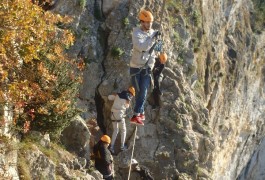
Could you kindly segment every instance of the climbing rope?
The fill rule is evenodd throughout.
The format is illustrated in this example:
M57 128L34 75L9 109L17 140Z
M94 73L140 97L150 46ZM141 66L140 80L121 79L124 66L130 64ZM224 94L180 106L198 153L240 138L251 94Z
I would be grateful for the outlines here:
M130 162L129 168L128 179L129 180L130 178L131 167L133 156L135 144L135 142L137 131L137 125L135 128L135 132L134 136L133 145L131 157Z
M159 26L159 30L161 33L162 29L162 23L164 12L166 1L167 0L163 0L162 9L160 16ZM157 40L154 50L158 52L162 52L163 46L163 38L158 40Z

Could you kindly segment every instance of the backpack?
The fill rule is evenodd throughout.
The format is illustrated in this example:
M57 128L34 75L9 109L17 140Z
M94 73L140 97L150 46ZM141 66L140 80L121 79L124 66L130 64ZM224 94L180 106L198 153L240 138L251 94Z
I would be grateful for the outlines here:
M101 156L99 150L99 144L96 144L93 148L93 157L94 161L97 157L97 159L101 159Z

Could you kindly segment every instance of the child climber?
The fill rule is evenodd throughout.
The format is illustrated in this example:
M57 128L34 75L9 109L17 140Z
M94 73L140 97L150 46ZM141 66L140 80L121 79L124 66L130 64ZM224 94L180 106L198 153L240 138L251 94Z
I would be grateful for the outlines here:
M120 147L122 151L126 149L124 143L125 143L126 133L126 126L125 122L126 110L130 106L130 102L135 94L135 90L132 86L127 89L129 90L125 90L120 93L118 93L115 95L109 95L108 98L110 100L114 100L114 102L111 109L111 117L113 128L112 140L111 143L110 150L112 153L113 155L114 151L114 145L120 129L121 133L121 147Z

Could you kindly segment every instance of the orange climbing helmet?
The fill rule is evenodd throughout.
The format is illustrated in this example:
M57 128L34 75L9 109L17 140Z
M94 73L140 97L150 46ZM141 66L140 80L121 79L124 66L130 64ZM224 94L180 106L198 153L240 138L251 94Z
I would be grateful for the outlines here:
M111 142L111 138L107 135L103 135L100 140L106 143L110 144Z
M161 63L164 64L167 60L167 54L165 53L160 53L159 58Z
M132 86L128 88L128 90L134 97L135 95L135 88Z
M139 14L139 19L142 21L148 22L152 22L154 18L153 17L152 13L149 11L142 9Z

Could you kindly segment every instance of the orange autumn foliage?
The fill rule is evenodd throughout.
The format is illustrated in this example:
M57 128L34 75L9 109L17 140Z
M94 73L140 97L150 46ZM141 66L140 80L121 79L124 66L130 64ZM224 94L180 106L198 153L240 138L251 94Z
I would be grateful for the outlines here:
M74 42L74 37L69 29L59 29L56 24L66 24L71 22L70 18L61 16L44 10L30 1L18 0L9 0L1 2L0 7L0 82L1 86L0 93L0 103L4 104L8 103L12 105L14 110L13 121L21 132L27 132L31 130L37 130L45 132L52 132L56 133L69 123L68 119L75 115L78 111L75 106L75 97L79 88L81 74L80 67L69 58L66 53L66 48L69 48Z

